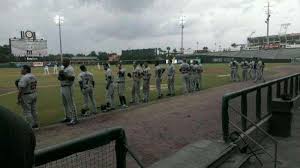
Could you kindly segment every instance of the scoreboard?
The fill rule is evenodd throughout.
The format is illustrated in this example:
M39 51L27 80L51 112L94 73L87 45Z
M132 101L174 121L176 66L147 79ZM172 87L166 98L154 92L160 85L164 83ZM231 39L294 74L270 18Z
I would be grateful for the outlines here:
M43 57L48 55L47 40L41 39L36 39L35 32L27 31L25 32L21 31L21 38L10 38L9 41L11 53L13 55L16 57Z

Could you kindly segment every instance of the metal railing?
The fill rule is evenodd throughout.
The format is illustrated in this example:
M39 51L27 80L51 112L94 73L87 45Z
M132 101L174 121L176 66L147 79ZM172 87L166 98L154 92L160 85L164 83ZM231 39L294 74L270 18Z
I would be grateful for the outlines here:
M222 99L222 124L223 138L225 142L229 141L228 137L231 131L229 125L230 116L229 115L229 109L230 101L234 99L238 99L238 101L232 102L239 106L240 106L240 110L243 115L247 117L251 116L256 119L256 122L260 122L264 118L271 114L271 105L272 99L276 97L278 98L284 94L288 94L292 97L298 96L300 85L299 87L300 77L300 72L289 76L277 79L261 84L241 90L236 92L225 94ZM250 128L247 124L247 119L243 117L240 117L237 122L241 127L243 131L245 131ZM255 108L252 112L254 113L248 113L248 109L249 109L248 105L250 98L253 104L251 105L252 109L254 104ZM262 104L266 100L266 113L263 117L262 112ZM261 91L264 90L264 93ZM252 94L251 96L248 95Z
M128 147L125 132L122 128L111 128L82 138L75 139L58 145L57 145L38 150L35 153L35 167L41 168L45 167L49 168L50 167L60 168L61 167L67 168L68 167L76 167L81 168L85 167L94 168L105 167L126 168L127 163L128 159L127 154L129 154L132 158L131 162L135 162L136 167L144 168L142 164Z
M234 109L234 111L249 122L250 122L252 126L253 126L260 131L271 140L274 144L274 153L272 157L272 154L267 151L263 146L256 142L252 137L248 135L242 130L240 128L230 121L229 122L232 126L236 128L239 132L243 133L248 139L262 150L274 160L274 168L278 167L277 166L277 162L278 162L277 158L278 142L278 141L263 129L259 127L259 126L242 114Z
M226 143L230 141L229 135L233 132L237 131L243 133L246 137L267 154L274 159L274 167L276 168L277 164L277 146L278 142L262 128L256 125L265 119L272 117L271 116L271 103L273 98L278 98L284 95L288 95L292 98L298 96L300 87L300 72L289 76L277 79L258 85L235 92L224 95L222 101L222 122L223 138ZM254 127L259 131L262 132L264 136L272 140L274 144L274 155L271 154L253 138L244 133Z

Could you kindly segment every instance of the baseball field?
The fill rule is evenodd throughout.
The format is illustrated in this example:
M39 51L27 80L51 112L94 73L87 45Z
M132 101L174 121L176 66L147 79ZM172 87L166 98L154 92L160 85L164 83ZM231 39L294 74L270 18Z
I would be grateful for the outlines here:
M38 78L38 98L37 107L40 125L43 126L50 125L59 122L64 116L62 101L61 99L59 82L57 79L57 75L53 75L53 68L49 68L50 72L50 75L44 75L43 68L33 68L32 71ZM17 90L14 83L16 79L20 78L20 69L16 68L0 69L1 74L0 83L0 105L1 105L21 115L22 113L21 107L16 104L17 100ZM230 83L229 74L230 70L228 64L205 64L204 67L203 79L202 81L204 89L220 86ZM98 106L105 103L105 80L103 67L100 71L96 66L89 66L88 70L94 74L96 84L95 89L95 94L97 105ZM78 112L80 111L83 103L83 99L77 81L76 83L74 93L75 100ZM179 72L179 68L177 65L176 70L176 76L175 83L176 95L182 94L182 85L181 76ZM130 78L126 78L126 93L127 101L129 102L131 98L131 92L132 82ZM155 86L155 81L153 77L151 79L151 101L156 100L157 96ZM162 85L163 94L167 95L167 84L166 75L164 74ZM283 64L267 64L266 73L270 73L273 74L272 68ZM132 65L125 66L127 72L131 72L132 68ZM117 66L111 66L115 76L116 76ZM115 91L115 102L118 106L119 102L116 92ZM79 66L74 66L77 76L79 73ZM154 65L150 65L154 76Z

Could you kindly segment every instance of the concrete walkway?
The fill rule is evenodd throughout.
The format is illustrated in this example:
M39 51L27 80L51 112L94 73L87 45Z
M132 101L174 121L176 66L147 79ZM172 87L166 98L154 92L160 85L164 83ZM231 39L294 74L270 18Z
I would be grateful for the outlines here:
M150 103L151 104L131 107L125 111L118 111L106 114L100 114L87 120L81 121L78 125L71 127L66 126L63 124L59 124L49 127L40 129L36 134L38 148L42 148L48 146L64 142L67 140L86 135L99 130L112 127L120 126L125 129L128 139L129 145L135 152L146 166L169 156L187 145L200 140L211 139L217 140L222 139L221 126L221 98L226 93L236 91L254 85L253 81L246 82L234 83L216 88L209 89L185 96L178 96ZM299 71L300 67L296 66L289 66L278 70L278 74L269 77L266 79L272 79L294 73Z

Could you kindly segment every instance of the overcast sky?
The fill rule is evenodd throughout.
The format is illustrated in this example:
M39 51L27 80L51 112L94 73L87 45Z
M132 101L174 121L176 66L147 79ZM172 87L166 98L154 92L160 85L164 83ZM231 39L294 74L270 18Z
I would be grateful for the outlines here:
M112 51L120 53L122 49L146 48L159 47L163 48L168 47L180 49L180 33L179 18L182 12L186 17L186 24L184 32L184 48L196 48L196 42L199 41L199 48L207 45L210 49L214 49L216 43L223 47L227 47L232 43L245 43L247 37L252 31L256 31L256 36L262 35L266 35L265 13L267 0L0 0L0 44L8 44L8 37L20 37L20 30L31 30L37 32L38 36L48 40L49 53L59 53L58 32L58 26L54 24L53 17L57 14L62 14L65 18L65 22L62 28L63 38L63 49L65 53L88 53L93 50L100 51ZM300 32L300 0L270 0L272 7L271 26L270 30L271 34L278 34L282 23L291 23L288 32L293 33Z

